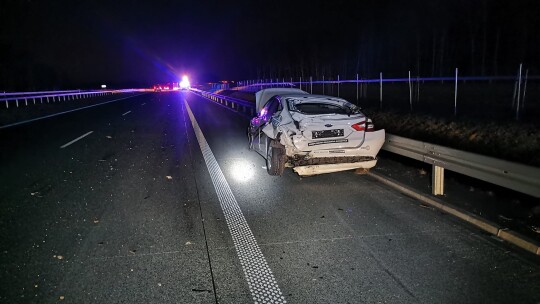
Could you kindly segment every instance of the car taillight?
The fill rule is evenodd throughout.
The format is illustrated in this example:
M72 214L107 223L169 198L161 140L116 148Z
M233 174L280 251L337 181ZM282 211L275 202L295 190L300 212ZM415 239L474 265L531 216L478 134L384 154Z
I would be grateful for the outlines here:
M356 123L354 124L350 126L357 131L364 131L366 130L365 125L365 121L363 121L361 122Z

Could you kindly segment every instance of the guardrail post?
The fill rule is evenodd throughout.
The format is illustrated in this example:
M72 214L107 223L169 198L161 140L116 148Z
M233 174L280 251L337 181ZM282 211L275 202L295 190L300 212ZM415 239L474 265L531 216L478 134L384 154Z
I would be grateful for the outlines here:
M6 109L10 108L9 107L8 101L6 99Z
M432 167L432 194L435 195L444 195L444 169L445 168L434 165Z
M26 97L25 100L25 105L28 106L28 103Z
M16 100L16 106L18 109L19 106L19 102L17 98Z

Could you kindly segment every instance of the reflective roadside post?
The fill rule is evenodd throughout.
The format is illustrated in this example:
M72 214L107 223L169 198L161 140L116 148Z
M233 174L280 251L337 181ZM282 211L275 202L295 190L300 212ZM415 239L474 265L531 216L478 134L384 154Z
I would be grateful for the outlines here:
M457 116L457 97L458 79L458 68L456 68L455 71L455 92L454 109L454 116Z
M521 87L522 77L522 63L520 63L519 70L517 94L517 98L516 113L516 120L519 120L520 108Z
M358 104L359 98L359 76L357 72L356 77L356 100Z
M382 109L382 72L380 72L380 109Z
M337 78L337 95L339 98L340 94L340 76L338 73Z
M410 106L410 110L412 113L412 94L411 77L411 73L409 69L408 76L408 80L409 92Z

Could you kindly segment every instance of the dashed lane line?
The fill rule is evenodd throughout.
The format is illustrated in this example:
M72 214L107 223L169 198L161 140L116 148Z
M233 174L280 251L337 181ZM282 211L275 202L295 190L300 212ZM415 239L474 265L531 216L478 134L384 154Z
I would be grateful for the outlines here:
M130 111L132 110L128 111L122 114L122 116L124 116L132 112Z
M60 147L62 149L67 147L76 142L93 133L93 131L90 131L86 133L71 141L65 144Z
M202 153L222 209L238 256L253 299L255 303L274 303L278 304L287 303L263 254L221 170L188 104L184 99L185 108L186 107Z

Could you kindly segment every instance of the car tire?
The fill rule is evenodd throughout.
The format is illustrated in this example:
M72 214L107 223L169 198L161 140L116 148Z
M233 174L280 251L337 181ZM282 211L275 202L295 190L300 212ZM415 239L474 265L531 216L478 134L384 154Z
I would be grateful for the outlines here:
M282 176L285 166L285 147L275 140L271 139L269 142L267 150L266 165L268 174L274 176Z

